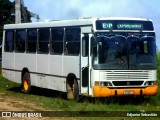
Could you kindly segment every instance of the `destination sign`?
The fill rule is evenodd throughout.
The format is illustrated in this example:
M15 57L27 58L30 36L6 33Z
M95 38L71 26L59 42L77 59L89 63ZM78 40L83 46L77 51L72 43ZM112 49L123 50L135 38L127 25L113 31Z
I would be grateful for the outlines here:
M112 29L113 28L113 24L111 23L102 23L102 27L105 29Z
M128 20L97 20L96 23L96 29L99 30L154 30L153 25L151 21L144 21Z
M123 23L121 24L117 24L117 28L120 29L143 29L143 25L141 24L136 24L132 23L134 24L127 23Z

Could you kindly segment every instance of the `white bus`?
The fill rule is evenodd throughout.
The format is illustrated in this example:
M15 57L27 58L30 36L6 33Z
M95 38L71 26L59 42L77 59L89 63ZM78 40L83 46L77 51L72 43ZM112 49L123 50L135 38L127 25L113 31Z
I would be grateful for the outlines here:
M27 93L31 90L31 86L35 86L59 91L68 93L67 94L68 99L78 99L79 96L101 97L118 96L149 96L156 95L158 91L156 68L156 48L155 33L152 21L148 19L134 18L91 18L70 20L66 20L46 22L15 24L4 25L3 37L2 60L2 72L4 77L12 81L22 84L23 93Z

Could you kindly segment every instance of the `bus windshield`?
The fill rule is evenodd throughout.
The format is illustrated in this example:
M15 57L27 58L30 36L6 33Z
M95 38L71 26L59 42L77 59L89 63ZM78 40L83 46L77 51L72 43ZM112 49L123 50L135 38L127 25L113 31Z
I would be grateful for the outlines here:
M97 35L96 38L96 42L97 40L95 47L93 47L93 65L94 69L125 69L123 70L132 69L140 69L138 70L145 69L155 69L156 67L156 58L155 47L156 49L155 43L155 39L154 37L140 36L142 37L135 36L131 36L115 35L111 36L101 35Z

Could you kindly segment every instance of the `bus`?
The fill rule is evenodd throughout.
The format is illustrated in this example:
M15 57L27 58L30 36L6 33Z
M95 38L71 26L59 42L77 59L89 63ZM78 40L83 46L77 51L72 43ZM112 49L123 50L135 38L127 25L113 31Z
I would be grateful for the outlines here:
M29 93L32 86L49 89L66 93L67 99L79 99L79 96L97 97L132 96L153 96L157 94L158 90L156 63L156 41L154 28L152 20L148 19L140 18L116 17L108 17L104 18L88 18L68 20L61 20L44 22L13 24L8 24L4 25L3 35L2 58L2 73L4 77L14 82L20 83L22 86L22 91L25 93Z

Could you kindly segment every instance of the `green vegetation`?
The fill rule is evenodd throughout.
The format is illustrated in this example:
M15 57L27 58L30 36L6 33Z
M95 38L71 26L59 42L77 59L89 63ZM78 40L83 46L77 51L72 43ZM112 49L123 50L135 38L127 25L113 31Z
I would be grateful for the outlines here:
M20 84L8 81L8 80L2 77L0 77L0 93L4 93L5 96L9 96L17 99L18 100L26 100L28 101L35 102L38 106L42 106L46 108L47 109L53 110L73 111L117 111L132 111L147 110L145 111L151 110L149 111L156 110L160 110L160 96L159 94L156 96L142 98L134 97L136 98L131 97L127 97L127 99L126 101L126 97L118 98L108 98L104 99L100 98L93 99L95 98L85 98L79 103L76 102L71 100L67 100L64 98L62 93L56 91L45 89L38 88L36 87L32 87L32 90L30 94L23 94L21 91L21 89Z
M83 111L113 111L114 113L117 111L138 111L136 112L145 111L160 111L160 90L158 95L148 98L149 97L141 98L135 98L131 97L123 98L108 98L104 99L98 98L95 99L91 98L85 98L79 103L76 102L71 100L66 100L60 92L33 87L32 86L32 90L30 94L23 94L21 91L21 85L13 82L11 82L6 79L2 77L0 77L0 93L1 97L6 96L4 97L9 97L16 100L17 101L22 101L37 104L35 105L51 111L80 111L84 114L86 113ZM137 117L142 120L147 118L144 117ZM25 109L29 108L30 107L24 104ZM116 117L109 117L114 119L119 119ZM83 118L86 119L94 119L91 117L87 118ZM121 119L128 119L128 117L124 117ZM136 118L132 118L130 117L129 119L133 120ZM148 118L152 120L151 116ZM39 111L38 108L37 111Z
M160 52L158 50L157 52L157 75L158 81L160 84Z
M12 2L9 0L0 0L0 16L1 20L0 27L0 44L2 41L3 29L3 25L6 24L16 23L15 22L15 0ZM37 19L37 22L40 18L39 15L28 10L28 8L24 6L21 7L25 8L23 10L25 11L26 15L27 21L24 20L24 16L22 14L21 19L21 21L22 23L27 22L31 22L31 17L33 17Z

